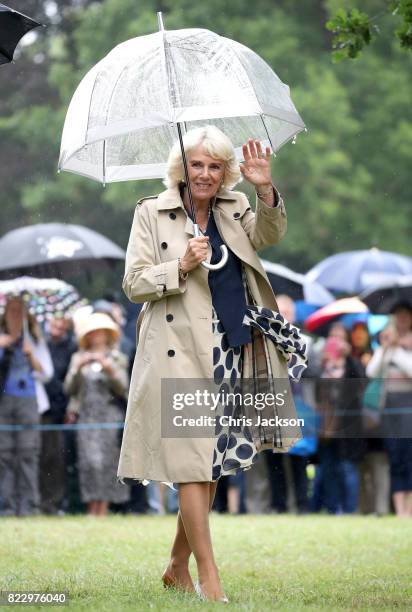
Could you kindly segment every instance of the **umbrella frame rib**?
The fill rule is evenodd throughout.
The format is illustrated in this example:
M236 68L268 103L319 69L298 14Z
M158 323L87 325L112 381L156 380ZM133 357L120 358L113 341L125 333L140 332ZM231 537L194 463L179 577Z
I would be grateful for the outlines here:
M0 47L0 54L1 54L5 57L11 62L13 62L13 56L11 56L2 48L4 47Z
M198 235L196 219L196 213L194 205L189 176L186 156L182 137L181 124L177 122L177 128L179 140L183 162L185 178L186 182L192 218L194 226L194 236ZM170 70L168 64L165 41L165 31L163 22L162 12L157 12L159 31L161 34L160 40L161 40L163 64L165 72L167 85L168 85L168 102L170 115L172 113L172 107L170 98L172 93L171 88ZM174 91L175 98L177 99L177 93Z
M127 69L128 65L126 65L122 69L117 78L111 93L107 107L105 124L107 126L109 114L116 87L119 82L121 77L126 69ZM106 184L106 137L103 141L102 167L102 171L103 185L104 187ZM97 80L98 72L93 86L93 92L94 90L95 84ZM90 116L90 111L88 116Z
M3 6L9 10L7 11L9 11L23 17L33 23L37 25L32 27L39 27L43 25L35 20L31 17L19 11L1 3L0 2L0 6Z
M263 114L261 114L260 117L266 133L268 139L272 150L274 155L276 156L276 154L269 132L265 123Z

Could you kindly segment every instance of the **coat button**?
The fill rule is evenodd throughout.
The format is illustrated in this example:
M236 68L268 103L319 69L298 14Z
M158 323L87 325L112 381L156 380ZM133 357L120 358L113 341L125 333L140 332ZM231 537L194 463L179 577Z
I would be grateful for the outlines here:
M234 218L238 218L240 217L240 213L239 212L235 212L234 214L233 212L233 216Z
M167 249L168 245L166 242L162 242L161 245L162 249Z
M176 218L176 214L173 212L169 213L169 215L170 219L175 220Z
M173 349L169 349L167 354L168 354L169 357L173 357L175 355L175 351Z
M167 314L166 316L166 320L169 322L173 321L173 317L174 318L172 314Z

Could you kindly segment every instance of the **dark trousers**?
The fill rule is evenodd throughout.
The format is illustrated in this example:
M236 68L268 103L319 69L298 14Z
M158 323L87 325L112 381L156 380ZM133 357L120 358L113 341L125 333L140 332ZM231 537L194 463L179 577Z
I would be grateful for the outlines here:
M65 471L64 444L63 431L52 430L50 431L42 431L41 436L40 475L40 486L41 510L46 513L56 513L61 508L65 492ZM46 425L55 423L53 419L46 413L42 415L42 424Z
M23 430L21 431L0 431L0 515L14 515L23 516L38 513L39 499L38 476L40 444L39 431L31 430ZM16 397L3 394L0 400L0 424L19 425L33 425L38 424L39 420L36 397Z
M283 454L279 453L274 453L270 451L264 451L265 458L267 463L269 480L271 489L272 508L279 512L287 512L287 486L286 471L284 461ZM307 458L295 455L289 454L284 458L290 461L293 482L292 483L298 512L308 512L308 482L306 470L307 462Z
M388 438L384 440L385 447L388 453L390 469L391 491L392 494L399 492L412 492L412 439L408 438Z
M341 508L341 478L338 448L336 440L327 440L329 441L319 443L318 452L320 468L322 492L322 497L323 505L329 514L337 514Z
M329 514L348 513L353 513L357 511L360 485L359 468L357 462L341 458L339 451L339 447L338 440L332 439L327 441L321 441L318 448L319 466L317 466L313 498L311 502L311 511L317 511L324 507Z

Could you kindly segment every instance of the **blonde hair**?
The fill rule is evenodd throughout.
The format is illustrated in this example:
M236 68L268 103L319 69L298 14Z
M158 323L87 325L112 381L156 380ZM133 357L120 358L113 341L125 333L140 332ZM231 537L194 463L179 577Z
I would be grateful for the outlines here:
M186 154L190 153L194 149L202 145L209 156L224 162L225 166L224 176L222 186L227 189L231 189L242 180L241 174L233 145L228 137L218 128L214 126L206 126L189 130L183 137L183 143ZM164 183L169 188L174 188L181 182L185 180L184 175L184 167L179 140L173 146L169 155Z
M106 334L106 344L108 349L112 349L117 347L118 342L118 338L112 330L107 329L103 329ZM82 337L79 342L79 348L86 350L86 351L90 349L90 334L95 330L91 330Z

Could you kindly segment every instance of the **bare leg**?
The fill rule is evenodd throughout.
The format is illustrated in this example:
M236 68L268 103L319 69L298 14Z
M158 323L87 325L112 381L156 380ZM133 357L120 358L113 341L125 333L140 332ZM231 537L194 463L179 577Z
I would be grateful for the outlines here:
M179 490L180 511L187 539L196 559L200 586L206 597L211 600L219 600L224 596L220 583L219 575L214 558L210 531L209 526L209 509L212 497L210 486L209 482L199 483L180 483Z
M412 491L410 491L405 494L406 496L405 506L406 514L410 517L412 517Z
M213 504L213 503L215 496L218 483L218 481L214 481L209 483L209 511L211 511Z
M98 502L94 500L87 503L87 514L90 515L97 515L97 506Z
M239 487L237 486L230 486L228 489L228 510L230 514L238 514L239 510L240 500L240 494Z
M96 503L98 504L97 510L97 514L100 516L106 516L108 513L108 505L109 505L107 501L100 500Z
M168 566L163 574L162 579L165 587L173 587L184 590L190 591L194 591L194 587L192 579L189 572L189 558L191 553L191 549L188 542L182 520L180 511L179 509L177 520L177 530L171 552L171 557Z
M395 509L396 515L399 516L406 516L406 493L402 491L400 491L393 494L393 501Z
M177 518L177 530L172 548L170 561L162 577L163 582L166 587L172 586L178 588L190 591L194 591L193 582L189 572L189 559L192 551L188 542L181 515L179 510ZM211 510L217 486L217 482L209 482L209 510Z
M166 511L167 500L166 493L166 485L165 485L161 483L159 485L159 494L161 506L160 513L165 515Z

